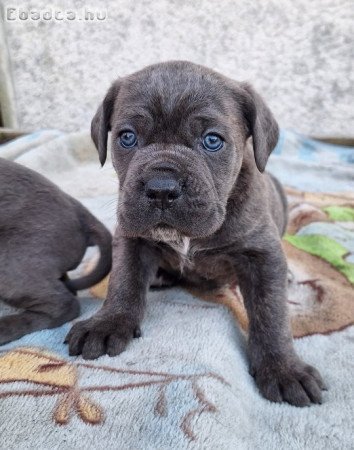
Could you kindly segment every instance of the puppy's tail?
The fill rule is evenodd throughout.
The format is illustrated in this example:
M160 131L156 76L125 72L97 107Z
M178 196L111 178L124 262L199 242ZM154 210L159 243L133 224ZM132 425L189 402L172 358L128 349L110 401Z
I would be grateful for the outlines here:
M83 222L84 231L85 231L88 237L88 246L98 246L100 253L99 259L93 270L88 274L80 278L72 280L68 279L65 282L68 289L74 293L79 290L86 289L100 282L103 278L109 274L112 266L112 236L108 229L91 214L87 210Z

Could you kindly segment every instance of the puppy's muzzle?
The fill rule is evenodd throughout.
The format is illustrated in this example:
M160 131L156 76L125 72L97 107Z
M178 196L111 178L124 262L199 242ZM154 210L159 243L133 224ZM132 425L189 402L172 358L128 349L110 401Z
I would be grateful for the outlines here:
M176 179L169 177L155 176L146 182L145 187L145 193L150 202L156 207L163 210L171 207L178 198L182 195L182 191L180 183Z

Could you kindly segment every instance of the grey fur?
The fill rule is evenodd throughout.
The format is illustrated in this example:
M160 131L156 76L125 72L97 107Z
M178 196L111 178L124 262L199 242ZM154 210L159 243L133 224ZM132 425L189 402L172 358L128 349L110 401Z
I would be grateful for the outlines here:
M139 328L143 315L147 290L152 283L160 285L164 276L170 286L172 281L211 289L228 282L239 282L250 320L249 335L250 370L262 394L271 401L285 401L298 406L321 402L322 379L316 370L299 359L293 347L286 304L287 266L281 243L281 237L286 227L287 215L286 198L279 183L263 171L278 138L278 125L262 98L248 84L236 82L204 67L187 62L176 61L154 65L114 82L92 122L92 137L97 147L101 163L106 159L108 131L112 131L112 159L120 181L118 225L114 239L112 271L107 298L101 310L90 319L75 324L67 337L71 356L82 353L84 358L95 358L106 353L112 356L120 353ZM157 187L179 183L183 190L169 202L161 203L147 195L146 187L152 179ZM201 137L209 131L216 132L224 138L225 146L216 153L206 152L201 143ZM138 147L129 150L120 146L119 135L125 129L136 131L138 138ZM186 237L189 241L187 256L185 250ZM171 246L170 237L176 235L175 242Z
M109 273L111 266L111 234L90 212L77 201L63 192L48 180L37 173L16 163L0 158L0 298L11 306L23 309L20 314L13 314L0 318L0 345L19 338L28 333L46 328L57 327L79 315L79 304L74 294L77 290L86 288L98 282ZM66 273L79 265L88 246L99 245L101 257L95 269L89 274L80 279L69 280Z

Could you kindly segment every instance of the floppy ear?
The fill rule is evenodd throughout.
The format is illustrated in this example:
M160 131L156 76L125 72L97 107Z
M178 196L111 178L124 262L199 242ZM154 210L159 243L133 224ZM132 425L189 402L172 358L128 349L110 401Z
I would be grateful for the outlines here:
M110 88L107 93L104 100L98 109L91 123L91 136L94 143L98 151L99 155L99 159L102 166L103 166L106 160L107 152L107 147L108 133L111 129L111 124L110 122L115 100L119 90L119 86L116 81Z
M277 143L279 135L279 127L272 113L260 95L247 83L241 83L241 87L244 92L244 96L243 109L248 126L250 135L252 135L255 160L257 167L260 172L264 172L268 158L275 147Z

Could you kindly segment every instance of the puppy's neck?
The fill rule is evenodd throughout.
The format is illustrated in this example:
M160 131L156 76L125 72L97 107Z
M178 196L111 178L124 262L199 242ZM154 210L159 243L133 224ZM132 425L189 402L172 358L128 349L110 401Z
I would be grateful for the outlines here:
M190 244L190 239L182 235L176 230L167 228L157 227L151 231L151 236L153 240L158 242L162 242L168 245L173 248L177 252L186 255L188 252Z
M188 266L192 266L192 255L190 252L190 238L183 236L180 241L171 241L166 244L171 248L178 254L179 260L179 268L181 273L183 272L184 268Z

